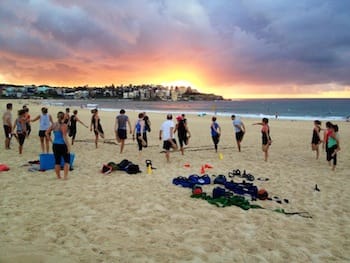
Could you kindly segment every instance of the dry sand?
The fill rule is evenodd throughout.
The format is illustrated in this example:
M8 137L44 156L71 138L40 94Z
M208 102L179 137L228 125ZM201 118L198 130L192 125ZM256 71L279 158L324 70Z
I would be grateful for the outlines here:
M136 142L129 137L123 154L119 155L119 145L115 144L113 128L117 112L99 112L106 135L106 141L100 140L98 149L95 148L91 131L78 123L77 142L71 147L75 155L74 170L70 172L68 181L57 180L53 170L32 172L28 171L28 161L39 159L38 121L32 124L32 135L25 141L23 154L19 156L16 141L12 141L12 150L5 150L2 142L0 154L0 162L10 166L10 171L0 173L0 262L350 262L350 196L349 191L350 151L350 123L340 122L341 148L337 170L333 173L325 160L325 153L321 152L320 159L316 160L310 146L313 121L294 121L270 120L272 143L269 162L264 162L261 147L260 127L251 125L258 120L243 119L247 129L242 146L242 153L237 151L230 118L219 117L218 122L223 129L219 149L223 159L214 151L209 130L211 116L187 116L192 137L183 157L179 152L171 152L171 162L167 164L158 138L160 125L166 119L164 114L151 113L152 131L149 135L149 146L139 158ZM268 177L269 181L254 181L258 187L267 189L270 195L288 199L290 204L269 201L253 202L267 208L244 210L235 206L220 208L201 200L190 198L191 190L171 184L173 178L200 172L201 165L210 163L215 168L206 170L210 175L226 174L233 169L245 169L256 177ZM118 162L126 158L141 166L143 173L132 176L118 170L104 176L100 171L102 165L111 161ZM23 103L29 103L31 117L39 115L41 105L34 101L20 101L14 100L14 116ZM313 218L306 218L296 215L289 216L271 211L276 208L282 208L288 212L307 211ZM80 119L89 125L90 110L78 108ZM151 175L147 174L145 159L151 159L156 168ZM137 118L137 112L126 111L133 124ZM50 106L48 111L55 117L58 110L65 108ZM203 186L204 191L210 192L213 186ZM0 108L4 109L7 101L1 100ZM319 186L320 192L314 190L315 184ZM189 168L184 167L185 162L191 164Z

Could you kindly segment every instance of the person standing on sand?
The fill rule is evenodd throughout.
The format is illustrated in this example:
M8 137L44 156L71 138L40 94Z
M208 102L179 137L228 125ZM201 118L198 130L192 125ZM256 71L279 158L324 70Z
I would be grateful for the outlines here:
M15 121L13 125L12 131L16 131L15 136L19 144L19 154L22 154L23 150L23 145L26 137L27 127L26 125L27 121L25 115L26 112L25 109L22 109L18 111L18 116Z
M67 135L72 138L71 143L71 145L74 145L74 143L77 131L77 125L76 127L77 122L78 122L84 126L84 127L88 128L88 126L83 123L77 116L78 112L79 111L75 110L73 111L73 115L70 116L70 122L69 120L70 125L69 130L69 134Z
M331 133L331 129L333 125L330 121L327 121L326 124L326 129L324 131L324 136L322 144L323 151L324 149L326 153L326 159L328 162L328 142L329 136Z
M132 130L131 125L129 118L125 113L125 110L121 108L120 113L117 117L116 115L115 124L115 128L114 126L116 137L117 142L120 143L120 154L122 154L124 149L125 141L127 138L127 125L129 128L130 134L132 134Z
M212 140L214 144L215 152L217 152L218 148L218 144L220 140L221 132L221 128L219 124L217 123L217 119L214 115L212 118L212 123L210 127Z
M31 132L30 118L29 109L26 105L22 105L24 106L22 107L25 111L26 127L26 137L28 138Z
M70 108L66 108L65 111L64 119L64 123L68 125L69 128L70 124L70 122L69 124L70 118Z
M245 128L244 124L240 119L236 119L236 116L234 115L232 115L231 118L233 125L235 133L236 143L237 143L238 151L241 152L241 143L243 139L245 132L246 129Z
M311 143L312 151L316 151L316 161L319 157L319 144L322 142L320 134L321 130L321 121L317 120L314 121L314 126L312 135L312 139Z
M31 122L36 122L34 121L40 120L39 129L39 135L42 153L48 153L49 151L49 145L50 141L48 137L46 135L46 130L52 125L53 121L52 116L48 113L48 109L46 107L42 107L41 110L42 113L33 119L32 118Z
M10 145L12 134L12 112L13 104L11 103L7 103L6 107L6 111L4 113L2 117L3 121L3 125L5 136L5 149L10 149Z
M63 157L64 163L64 180L68 179L68 175L70 163L70 146L68 141L67 132L68 128L66 123L64 123L65 115L61 110L57 115L57 122L53 123L46 131L46 136L52 141L50 134L52 130L54 137L52 144L53 151L55 159L55 172L58 179L61 179L60 171L61 169L61 160Z
M340 151L339 135L338 134L339 129L338 125L332 124L332 125L329 129L329 131L327 143L327 162L328 160L330 167L331 165L331 161L333 158L332 170L334 171L336 167L337 163L337 152Z
M143 138L146 142L146 148L148 145L147 132L151 132L151 122L149 116L147 116L146 112L143 112L145 125L145 129L143 134Z
M103 137L104 139L104 132L102 126L100 122L100 118L98 114L98 109L95 109L91 110L92 115L90 125L90 131L93 131L95 135L95 147L98 148L98 141L100 135L102 139Z
M180 147L181 154L184 155L184 145L187 145L190 137L191 137L191 134L187 126L185 119L184 120L182 116L178 116L176 117L177 123L175 127L174 132L175 134L177 131L178 137L178 139Z
M174 133L175 125L173 121L172 120L172 114L167 114L166 121L163 122L160 129L159 134L159 140L163 140L163 148L165 152L166 159L169 164L170 160L170 148L172 148L177 151L177 146L176 141L174 137Z
M138 120L136 121L132 135L133 140L135 140L135 133L136 135L136 141L137 139L139 153L141 154L142 149L143 147L147 147L147 143L144 136L146 135L146 127L143 113L139 113L138 116Z
M262 127L261 131L262 135L262 150L264 153L264 159L266 163L268 159L268 151L270 146L272 142L270 135L270 128L268 124L269 121L268 118L263 118L261 123L255 123L252 125L261 125Z

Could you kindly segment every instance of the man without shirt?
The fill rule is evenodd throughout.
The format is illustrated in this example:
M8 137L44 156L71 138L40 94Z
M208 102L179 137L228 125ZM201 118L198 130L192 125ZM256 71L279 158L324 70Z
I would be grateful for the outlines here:
M6 106L6 110L3 115L3 125L5 136L5 149L10 149L10 143L12 135L12 110L13 106L12 103L8 103Z

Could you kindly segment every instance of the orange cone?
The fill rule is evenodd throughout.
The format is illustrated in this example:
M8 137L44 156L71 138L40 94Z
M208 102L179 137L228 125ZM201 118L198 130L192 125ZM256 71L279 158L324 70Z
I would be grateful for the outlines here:
M208 168L212 168L214 167L210 164L205 164L206 165L204 166L207 170Z
M203 164L201 167L200 173L202 174L205 174L205 168Z

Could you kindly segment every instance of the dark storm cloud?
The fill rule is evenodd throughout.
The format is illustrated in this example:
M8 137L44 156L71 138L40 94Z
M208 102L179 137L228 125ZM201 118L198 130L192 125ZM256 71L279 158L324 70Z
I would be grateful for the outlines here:
M222 38L227 54L233 59L226 61L227 68L235 68L236 74L258 82L291 82L304 84L330 82L350 83L350 76L345 69L349 68L350 42L350 33L348 29L350 25L350 18L349 14L350 6L350 1L318 1L213 1L208 8L211 20L213 25ZM230 79L231 71L223 72L225 77ZM203 1L204 4L209 2Z
M52 61L69 59L70 63L93 60L95 68L100 62L103 68L131 68L135 69L143 67L126 66L129 63L142 62L146 68L168 60L170 65L174 59L202 67L212 84L229 86L237 83L274 85L335 83L347 86L350 82L350 29L350 1L309 0L291 1L260 0L250 1L236 0L204 1L196 0L182 1L150 0L128 1L15 1L0 1L0 56L35 59Z

